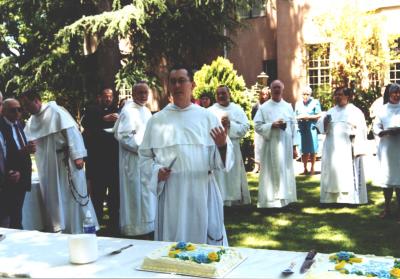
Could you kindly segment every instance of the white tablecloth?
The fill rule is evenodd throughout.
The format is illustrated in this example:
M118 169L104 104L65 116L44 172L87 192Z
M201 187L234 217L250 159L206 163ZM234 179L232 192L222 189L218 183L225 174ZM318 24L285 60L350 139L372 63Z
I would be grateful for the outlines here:
M44 230L44 224L45 212L43 199L40 191L40 187L39 178L37 172L32 173L32 182L31 191L26 193L24 202L23 207L22 225L25 230Z
M98 237L100 258L93 263L82 265L74 265L69 263L68 240L69 235L45 233L34 231L23 231L0 228L0 234L6 234L6 238L0 242L0 274L26 274L32 277L49 278L77 278L159 278L182 277L177 275L140 271L135 268L140 266L145 255L158 248L169 243L163 242ZM306 255L306 252L297 252L257 249L242 248L237 248L247 259L226 276L230 278L279 278L280 272L289 266L291 262L296 262L295 273L289 278L306 278L299 274L299 269ZM128 244L134 244L134 246L117 255L110 256L105 254ZM321 267L325 268L325 261L319 260L311 268ZM322 259L326 259L327 255L317 254Z

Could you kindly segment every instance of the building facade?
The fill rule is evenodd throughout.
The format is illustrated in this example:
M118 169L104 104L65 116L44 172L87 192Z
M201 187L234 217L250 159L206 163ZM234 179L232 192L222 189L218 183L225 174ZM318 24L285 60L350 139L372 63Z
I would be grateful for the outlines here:
M234 65L239 74L243 75L248 88L254 84L259 73L263 71L269 75L271 81L277 78L283 81L285 85L284 98L288 101L294 103L301 94L300 90L306 85L311 85L314 89L325 85L332 86L331 72L333 63L342 59L337 49L341 47L339 41L333 41L322 32L318 20L325 15L331 14L338 17L348 9L349 4L358 11L368 12L379 18L379 23L382 33L380 40L383 45L393 53L400 54L400 30L397 25L400 17L400 0L339 0L335 1L325 0L253 0L254 9L250 12L242 15L246 26L233 37L235 44L231 49L227 51L226 56ZM368 86L368 82L378 82L383 85L389 82L400 82L400 60L389 54L386 59L386 67L379 81L374 81L367 74L366 83L362 86ZM323 52L317 50L323 45L327 46L327 51ZM359 32L368 32L363 29Z

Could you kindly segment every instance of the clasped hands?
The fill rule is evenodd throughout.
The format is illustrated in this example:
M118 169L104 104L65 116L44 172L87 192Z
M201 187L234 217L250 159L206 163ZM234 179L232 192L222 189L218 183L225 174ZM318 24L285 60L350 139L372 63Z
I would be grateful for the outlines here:
M275 128L279 128L283 130L287 129L286 128L286 124L287 125L285 121L282 119L280 119L272 123L272 127Z

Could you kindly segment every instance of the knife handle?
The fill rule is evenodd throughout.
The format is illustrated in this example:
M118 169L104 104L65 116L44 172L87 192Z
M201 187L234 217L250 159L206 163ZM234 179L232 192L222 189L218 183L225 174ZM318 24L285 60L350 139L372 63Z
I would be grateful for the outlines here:
M314 249L309 252L308 253L306 257L306 260L312 260L315 256L317 253Z

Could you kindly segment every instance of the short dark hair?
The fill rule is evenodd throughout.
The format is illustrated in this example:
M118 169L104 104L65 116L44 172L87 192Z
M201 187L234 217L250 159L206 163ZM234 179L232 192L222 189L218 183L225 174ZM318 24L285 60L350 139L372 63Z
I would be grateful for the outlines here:
M169 76L171 72L175 70L180 70L182 69L187 71L187 74L191 82L192 81L193 81L194 74L191 67L187 66L188 65L179 64L175 64L175 65L171 67L169 71Z
M336 94L338 92L343 91L343 94L348 97L349 97L349 100L353 100L352 99L354 95L354 93L353 89L347 87L341 86L339 87L338 87L334 90L334 94Z
M230 90L228 86L223 84L221 84L217 86L216 90L218 90L220 88L225 88L228 92L230 95Z
M34 101L36 99L40 101L41 101L41 97L39 93L38 94L37 90L33 89L29 89L25 91L18 96L21 97L25 97L30 101Z

